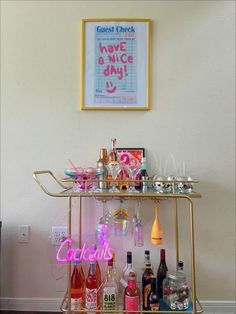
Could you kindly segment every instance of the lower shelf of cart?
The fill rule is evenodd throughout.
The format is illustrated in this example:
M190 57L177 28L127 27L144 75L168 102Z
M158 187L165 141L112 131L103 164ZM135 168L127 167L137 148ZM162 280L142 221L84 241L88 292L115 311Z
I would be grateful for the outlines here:
M172 313L170 314L179 313L177 314L183 313L187 314L189 313L194 314L192 304L190 305L188 309L184 310L170 310L170 309L161 299L160 302L160 310L156 311L138 310L140 311L128 311L123 309L123 305L121 303L119 306L117 310L108 310L96 309L98 310L91 309L73 310L69 311L68 308L68 303L65 299L64 301L61 309L63 312L72 313L81 313L86 314L105 313L109 314L116 313L116 314L127 313L133 314L136 313L136 314L141 313L145 314L146 313ZM197 308L195 313L198 314L202 313L203 311L202 307L199 301L197 299Z

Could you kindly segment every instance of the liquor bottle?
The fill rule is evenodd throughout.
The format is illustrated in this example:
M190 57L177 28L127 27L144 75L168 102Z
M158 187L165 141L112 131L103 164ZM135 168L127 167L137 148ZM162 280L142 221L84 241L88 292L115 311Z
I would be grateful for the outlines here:
M100 265L99 265L98 261L94 261L95 265L96 272L96 276L98 284L98 288L100 287L102 282L101 273ZM97 245L95 244L93 244L91 248L93 253L95 253L97 249Z
M107 180L108 178L108 171L106 166L108 162L108 156L107 151L105 148L101 148L100 151L100 157L98 161L97 162L97 173L99 181L98 182L98 187L100 190L104 190L107 189L107 182L103 180Z
M143 193L147 192L148 186L148 182L145 182L146 179L147 181L148 179L148 175L146 167L146 157L142 157L141 162L141 176L140 174L141 179L144 180L145 181L142 181L141 182L139 186Z
M107 163L111 163L116 164L118 163L118 159L116 147L116 139L111 139L112 146L111 150L109 154L109 162Z
M142 276L142 283L143 301L143 310L147 310L148 308L148 296L151 290L151 278L153 274L150 258L150 252L149 250L145 250L145 267L144 272Z
M163 281L166 277L167 272L168 270L165 259L165 249L161 249L160 252L160 263L157 272L157 291L159 298L163 299Z
M102 282L101 269L99 264L98 261L95 262L96 266L96 276L98 284L98 298L100 301L101 297L101 288Z
M71 278L71 310L73 311L80 310L82 307L83 295L85 280L83 270L81 265L80 262L74 262L74 266Z
M102 288L102 301L103 309L106 310L116 310L117 308L118 299L117 295L118 291L117 284L114 276L113 269L113 259L112 259L108 261L108 265L107 269L106 278Z
M99 264L97 260L95 263L96 263L96 276L98 284L98 289L100 287L102 282L101 273L101 269Z
M135 311L137 310L138 311L140 307L140 291L138 287L136 285L136 276L134 272L130 272L129 276L128 285L125 289L124 294L124 310ZM131 314L136 314L136 312L135 312Z
M96 265L94 261L91 261L90 263L88 275L86 279L85 299L85 306L88 310L97 309L99 306L98 287L99 289L98 281L96 275ZM88 314L93 313L95 313L93 311L89 311Z
M151 282L151 290L148 296L148 310L153 311L159 310L160 307L159 302L159 298L157 292L157 285L156 278L153 276L152 275Z
M126 285L127 285L129 277L130 272L134 272L136 275L136 273L132 265L132 252L128 251L130 252L127 252L127 262L126 266L123 271L123 280L125 281Z
M115 261L116 255L115 257L115 252L113 252L112 255L112 259L113 265L112 265L113 267L112 268L113 276L118 286L119 279L118 281L118 275L115 262L116 260Z
M148 176L148 175L146 167L146 157L142 157L141 162L141 176L149 177Z

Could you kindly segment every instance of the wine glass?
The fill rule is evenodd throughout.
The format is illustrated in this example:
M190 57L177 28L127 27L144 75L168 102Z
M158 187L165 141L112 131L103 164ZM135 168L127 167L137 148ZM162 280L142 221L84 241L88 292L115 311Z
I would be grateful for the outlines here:
M122 168L118 163L111 163L105 166L107 167L109 173L111 174L112 178L113 179L111 189L110 187L109 192L116 192L114 193L120 192L118 188L116 187L117 183L115 180L116 180Z
M112 215L111 210L109 210L107 206L107 202L104 198L104 200L102 200L103 206L103 215L100 219L98 225L97 223L95 237L97 242L103 245L107 240L113 233L113 219Z
M138 247L140 247L144 246L144 233L143 226L141 221L140 212L141 202L142 201L138 200L138 203L136 207L135 208L135 214L133 222L134 222L133 231L134 229L134 245Z
M119 209L115 211L113 219L114 225L114 234L117 236L126 236L128 233L129 221L129 217L128 212L124 207L124 202L121 198L120 203L120 207Z
M138 192L140 191L136 190L135 185L135 179L137 175L141 172L141 166L139 165L134 166L130 165L126 165L125 168L127 171L131 179L130 185L127 191L129 193L140 193Z

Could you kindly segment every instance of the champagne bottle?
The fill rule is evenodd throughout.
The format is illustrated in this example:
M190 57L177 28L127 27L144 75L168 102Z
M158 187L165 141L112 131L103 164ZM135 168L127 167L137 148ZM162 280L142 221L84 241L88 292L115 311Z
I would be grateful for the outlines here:
M136 277L134 272L130 272L128 281L128 285L125 290L124 295L124 310L135 311L137 310L138 312L140 305L140 291L138 287L136 285ZM135 312L131 314L136 314L136 312ZM126 312L127 314L129 313L127 312Z
M163 299L163 281L166 277L167 272L168 270L165 259L165 249L161 249L160 252L160 263L157 272L157 292L159 296L159 298Z
M159 305L159 298L157 292L157 287L156 278L153 276L152 275L151 282L151 290L148 296L148 310L153 311L159 310L160 306Z
M105 148L101 148L100 151L100 157L98 161L97 162L97 173L99 181L98 182L98 186L100 190L106 190L107 188L107 182L103 180L107 180L108 178L108 173L106 165L107 165L108 161L108 156L107 151Z
M143 301L143 310L147 310L148 308L148 296L151 290L151 278L153 274L150 258L150 252L151 251L147 250L145 252L145 267L144 272L142 276L142 283Z

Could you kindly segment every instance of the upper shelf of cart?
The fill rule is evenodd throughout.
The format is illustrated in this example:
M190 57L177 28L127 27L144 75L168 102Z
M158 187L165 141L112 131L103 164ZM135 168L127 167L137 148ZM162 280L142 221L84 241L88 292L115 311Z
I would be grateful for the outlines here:
M86 188L82 191L78 192L73 189L73 184L76 180L68 179L59 179L54 175L52 171L48 170L41 171L33 171L33 177L43 191L48 195L54 197L101 197L124 198L150 198L157 199L178 198L182 199L201 198L201 194L194 192L184 194L182 193L159 193L153 188L148 189L148 191L144 193L140 192L141 193L128 193L122 189L120 192L111 192L105 191L99 192L95 192ZM42 176L52 179L53 182L56 183L57 188L61 189L57 192L53 192L48 189L42 180ZM167 182L174 185L179 182L177 180L173 180L169 181L162 180L157 182ZM182 181L184 184L185 182L192 183L198 183L198 180ZM81 180L81 182L94 182L94 180ZM155 183L155 180L148 180L149 183Z

